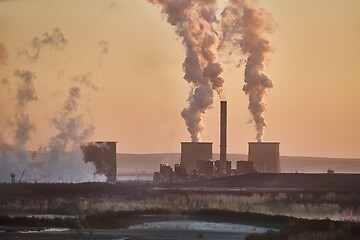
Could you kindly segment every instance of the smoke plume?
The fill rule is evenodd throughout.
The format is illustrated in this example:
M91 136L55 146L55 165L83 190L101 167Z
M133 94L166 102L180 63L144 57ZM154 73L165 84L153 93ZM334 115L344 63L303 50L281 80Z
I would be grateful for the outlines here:
M99 153L107 152L110 148L104 143L90 142L81 145L81 149L84 155L84 161L86 162L90 162L94 164L96 168L96 173L99 174L104 174L106 175L111 169L111 163L103 159L98 157Z
M17 145L24 146L27 141L30 140L30 136L31 132L35 131L35 127L33 123L32 124L29 118L29 114L26 111L29 103L33 101L37 100L37 97L33 82L35 78L35 75L29 71L15 70L14 76L20 80L17 87L17 102L16 106L15 127L15 142Z
M63 105L63 108L50 121L51 125L57 130L57 134L51 138L47 147L38 152L40 161L44 162L49 166L47 170L48 174L51 174L52 178L59 179L62 181L78 181L105 180L105 177L95 174L96 170L93 164L83 162L83 154L80 148L81 144L89 138L94 133L94 127L91 125L86 125L80 110L79 111L79 106L82 94L86 87L96 87L91 81L91 74L86 74L84 75L76 76L70 81L73 82L73 86L69 87L67 97Z
M268 88L273 88L273 83L269 77L264 73L265 68L269 55L274 50L266 36L266 34L274 32L274 23L272 17L265 9L259 8L255 5L255 1L251 0L231 0L231 4L222 11L221 27L223 36L221 46L224 49L240 49L242 54L246 55L247 59L245 67L245 84L242 90L249 96L249 103L248 107L253 119L257 133L256 139L261 142L266 124L264 116L266 105L264 101L264 97Z
M108 42L103 40L104 41L99 41L98 43L100 50L101 53L106 54L108 53L109 49Z
M87 140L90 135L95 131L92 125L86 124L81 112L82 96L86 94L86 89L96 89L96 86L92 83L90 74L81 75L75 77L70 80L72 84L67 91L67 96L62 107L54 117L50 119L50 123L57 131L56 135L51 138L46 146L41 147L35 152L28 152L24 146L29 137L30 132L34 130L34 126L29 120L29 115L25 114L28 104L36 99L36 95L33 84L34 74L27 71L15 71L15 76L21 80L17 88L17 105L15 117L15 129L14 144L11 143L0 134L0 181L10 180L10 173L16 173L18 177L25 169L24 181L33 182L37 181L44 182L74 182L97 181L106 181L105 175L96 174L96 170L94 164L84 162L82 153L80 147L81 143Z
M0 68L4 65L6 64L8 58L8 54L4 44L2 43L0 43Z
M183 110L181 114L185 121L191 136L192 142L197 142L201 140L200 136L204 129L203 118L205 112L211 108L213 103L213 93L214 89L222 98L224 81L222 76L223 69L217 58L217 50L219 43L218 35L212 25L216 22L216 0L190 0L186 1L172 0L149 0L150 3L162 6L162 13L166 15L168 23L175 27L176 33L181 37L182 42L186 49L186 58L183 64L184 78L186 81L192 84L188 100L189 106Z
M92 135L94 131L94 127L90 125L85 126L83 116L79 110L78 112L79 101L81 98L81 84L90 83L89 77L81 76L74 77L74 80L81 79L88 79L80 84L76 84L68 89L68 96L63 106L63 109L58 113L56 117L52 118L50 122L57 130L58 134L50 140L49 148L56 151L62 153L69 150L80 149L80 144L82 143Z
M44 47L48 47L55 50L63 50L66 46L68 42L65 38L63 33L61 32L59 28L55 28L51 33L45 32L42 37L33 37L33 38L29 43L29 44L28 48L23 50L19 52L19 55L23 55L32 63L34 63L39 59L41 51Z

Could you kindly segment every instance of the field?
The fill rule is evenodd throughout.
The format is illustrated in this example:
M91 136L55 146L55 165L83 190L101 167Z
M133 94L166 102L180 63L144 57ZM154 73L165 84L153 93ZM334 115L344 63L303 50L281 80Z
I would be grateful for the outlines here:
M137 239L148 239L152 233L174 234L175 231L189 233L180 229L149 229L150 224L159 226L163 222L201 221L198 225L219 223L234 224L272 229L276 230L265 233L258 232L245 234L235 233L227 233L228 239L241 236L245 239L290 239L310 239L305 236L312 236L311 239L332 239L320 237L332 235L347 236L347 239L358 239L360 219L360 198L359 175L322 174L318 175L290 174L250 174L245 176L222 178L195 182L156 184L151 182L133 181L113 184L99 183L67 184L0 184L0 225L3 229L0 237L17 236L22 231L35 230L36 234L44 235L40 230L51 228L68 229L68 231L56 233L54 236L70 234L95 235L105 235L112 239L116 236L132 236L140 231L130 230L134 226L142 226L147 234ZM193 229L191 237L196 238L202 234L206 235L209 231L203 228L200 232ZM208 236L213 236L217 232L211 231ZM159 235L152 239L161 239ZM182 222L175 226L182 226Z

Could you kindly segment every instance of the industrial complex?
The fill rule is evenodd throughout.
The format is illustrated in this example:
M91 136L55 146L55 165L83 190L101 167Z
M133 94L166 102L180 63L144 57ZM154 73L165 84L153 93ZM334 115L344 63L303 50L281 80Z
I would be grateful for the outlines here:
M213 146L212 142L181 142L181 160L180 164L176 164L173 169L165 164L160 164L160 171L154 173L154 181L159 181L172 182L199 179L208 179L216 177L234 176L236 175L250 173L280 173L280 154L279 150L280 144L277 142L249 142L248 155L248 159L245 161L237 161L235 168L232 168L231 163L227 158L227 101L220 101L220 159L213 159Z
M239 176L245 174L259 173L272 174L277 174L281 173L280 158L280 142L249 142L247 158L237 159L228 159L227 150L227 101L220 101L220 143L219 150L220 154L213 154L214 147L212 142L181 142L181 148L180 161L176 160L173 167L166 163L161 163L159 171L155 171L152 178L154 182L184 182L233 176ZM117 142L113 141L95 141L81 145L81 150L83 154L83 159L85 163L92 162L96 169L96 174L105 175L108 183L116 183L118 173L117 158ZM12 183L21 183L25 170L17 179L15 173L11 173L10 177ZM37 157L37 152L29 152L34 161ZM327 173L335 173L330 167Z

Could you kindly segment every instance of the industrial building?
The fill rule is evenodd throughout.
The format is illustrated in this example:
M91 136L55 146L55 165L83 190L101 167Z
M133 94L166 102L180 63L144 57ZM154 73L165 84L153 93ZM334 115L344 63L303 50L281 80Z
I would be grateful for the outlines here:
M200 161L211 161L213 157L212 154L212 143L210 142L182 142L181 145L181 161L180 166L184 168L186 172L187 173L191 173L194 169L196 172L197 168L197 162Z
M254 163L251 161L237 161L237 165L236 172L237 175L242 174L253 173L255 172L254 167Z
M218 176L227 176L231 174L231 166L232 162L230 161L226 161L225 164L225 168L223 167L224 163L221 163L221 160L216 160L215 163L215 175Z
M92 142L85 145L81 146L84 156L84 162L90 162L94 163L97 173L104 174L107 178L107 182L116 182L117 169L116 152L116 146L117 142L102 142L98 141L96 142Z
M157 182L171 182L173 179L173 171L171 167L165 164L160 164L160 171L154 173L153 180Z
M248 156L248 160L254 163L254 168L257 172L266 173L280 173L280 162L279 143L277 142L249 142Z
M210 178L213 177L214 171L214 166L213 161L197 161L197 169L201 175L202 176L206 178Z

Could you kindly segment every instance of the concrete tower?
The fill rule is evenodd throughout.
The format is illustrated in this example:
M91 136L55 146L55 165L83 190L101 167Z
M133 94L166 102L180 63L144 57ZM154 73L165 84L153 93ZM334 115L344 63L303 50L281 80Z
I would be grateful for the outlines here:
M197 162L200 161L210 161L212 158L212 143L208 142L182 142L181 145L181 166L185 169L187 173L189 173L193 170L197 170Z
M280 162L279 143L277 142L249 142L249 147L248 160L253 162L254 164L254 168L257 172L268 173L280 173Z

